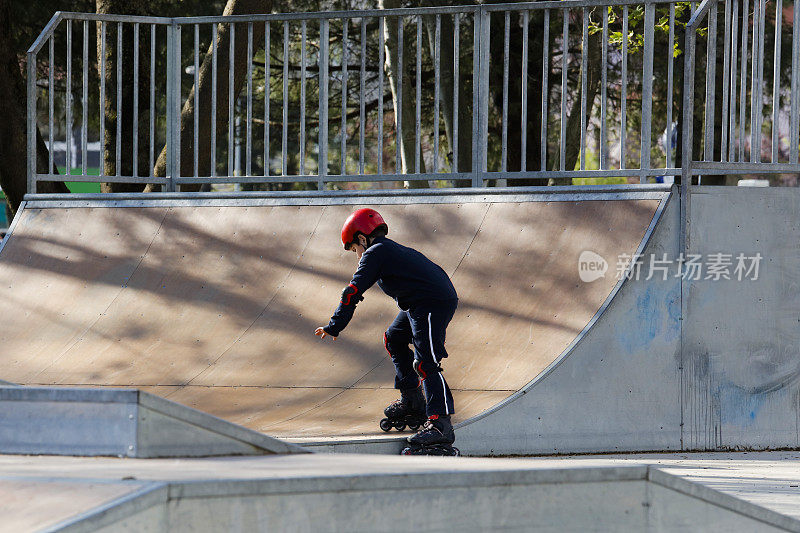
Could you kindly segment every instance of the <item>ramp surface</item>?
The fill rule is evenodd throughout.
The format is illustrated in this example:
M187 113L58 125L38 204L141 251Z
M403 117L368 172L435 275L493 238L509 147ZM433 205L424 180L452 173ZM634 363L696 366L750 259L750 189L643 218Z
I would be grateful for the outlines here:
M643 190L635 193L491 194L481 190L471 194L383 198L356 197L175 200L27 202L0 253L0 281L5 297L0 302L1 379L24 385L113 387L135 387L277 437L327 437L384 434L376 428L384 406L396 398L392 366L382 346L382 333L399 309L377 286L368 291L351 324L334 343L313 336L313 328L326 323L357 264L355 255L342 249L338 236L342 222L357 206L377 207L390 225L389 237L420 250L446 270L460 295L459 309L448 330L449 359L444 362L445 375L454 392L458 422L485 412L523 388L553 363L588 325L617 285L613 263L604 277L587 284L578 279L578 256L588 249L607 259L634 254L651 228L657 209L668 193Z

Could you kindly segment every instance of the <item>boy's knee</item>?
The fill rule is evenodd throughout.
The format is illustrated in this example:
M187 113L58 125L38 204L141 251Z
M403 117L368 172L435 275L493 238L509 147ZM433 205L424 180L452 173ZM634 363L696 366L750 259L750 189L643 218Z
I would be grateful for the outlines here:
M389 328L384 333L384 345L386 350L390 355L403 350L408 351L408 341L406 340L401 332L393 328Z
M433 363L433 362L420 359L415 359L413 366L415 371L419 377L423 380L429 376L442 371L441 365Z

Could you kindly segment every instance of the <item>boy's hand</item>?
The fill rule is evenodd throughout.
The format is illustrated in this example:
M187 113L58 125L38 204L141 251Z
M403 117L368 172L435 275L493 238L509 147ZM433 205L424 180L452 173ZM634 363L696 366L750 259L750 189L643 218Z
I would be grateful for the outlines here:
M324 327L317 327L315 331L315 335L320 337L324 339L327 335L333 338L334 341L338 338L335 336L331 335L324 331Z

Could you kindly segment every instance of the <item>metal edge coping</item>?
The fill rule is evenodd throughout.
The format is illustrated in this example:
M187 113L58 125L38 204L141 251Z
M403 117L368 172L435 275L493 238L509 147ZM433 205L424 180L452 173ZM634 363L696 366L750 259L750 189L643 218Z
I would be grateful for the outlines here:
M527 394L528 391L548 376L568 358L611 304L627 281L626 276L622 276L599 308L586 325L567 347L544 369L525 385L499 403L473 417L454 425L455 430L479 421L484 418L491 415ZM649 243L659 222L660 222L672 195L662 198L647 229L643 238L637 247L635 254L642 254Z
M19 220L22 218L21 215L24 210L27 206L27 202L23 200L20 205L11 223L7 229L5 235L0 243L0 252L1 252L9 240L14 231L15 230Z
M143 391L139 391L139 405L164 415L177 419L195 426L257 447L276 454L289 453L313 453L298 444L294 444L265 434L228 421L207 413Z
M323 201L327 204L337 201L341 203L357 203L366 199L375 202L385 202L391 199L401 199L406 202L433 198L438 201L450 203L490 201L549 201L550 197L563 196L563 200L576 199L610 199L609 195L618 194L627 199L652 199L654 195L670 193L672 185L647 184L643 185L601 185L591 186L480 188L469 189L465 188L410 190L318 191L278 191L183 193L127 193L51 194L25 194L25 201L38 208L55 207L87 207L92 206L141 207L149 205L171 205L178 201L191 205L202 205L212 200L227 201L243 205L250 205L262 200L273 200L275 205L296 205L296 201ZM51 206L52 202L60 205Z
M684 477L668 472L662 467L657 467L653 465L648 465L647 481L666 488L744 516L773 526L791 531L800 532L800 520L746 500L707 486L697 481L692 481Z
M107 388L46 387L38 386L32 387L13 385L9 386L0 386L0 401L13 401L46 402L56 401L71 402L112 403L134 404L138 402L140 392L135 389Z

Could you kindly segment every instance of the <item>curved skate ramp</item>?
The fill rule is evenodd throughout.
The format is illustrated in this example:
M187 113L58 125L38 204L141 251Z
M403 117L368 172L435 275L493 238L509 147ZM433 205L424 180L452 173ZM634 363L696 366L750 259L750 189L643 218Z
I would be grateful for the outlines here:
M343 250L338 237L343 219L358 206L378 207L390 226L390 237L420 250L448 271L460 296L460 307L448 330L449 359L444 362L445 374L454 392L458 422L480 415L517 393L557 359L594 318L617 285L614 263L596 282L582 282L578 275L578 256L587 249L606 259L636 253L655 221L656 213L669 194L665 189L647 188L624 191L476 191L378 197L355 195L178 198L162 195L123 200L37 198L26 203L0 253L0 312L5 319L0 327L0 379L24 385L111 387L135 387L273 436L314 438L381 434L376 425L384 406L395 398L392 366L382 345L382 332L398 310L377 286L367 292L351 323L337 341L321 341L312 335L315 327L326 323L357 264L354 254Z

